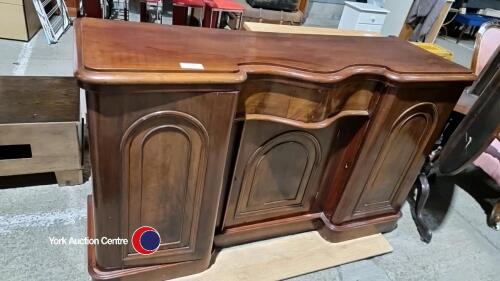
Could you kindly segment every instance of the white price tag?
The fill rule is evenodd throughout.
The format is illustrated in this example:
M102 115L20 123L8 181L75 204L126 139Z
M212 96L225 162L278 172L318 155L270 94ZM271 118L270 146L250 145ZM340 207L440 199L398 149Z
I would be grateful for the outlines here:
M181 68L184 69L200 70L204 70L204 68L203 64L195 63L191 63L181 62L179 63Z

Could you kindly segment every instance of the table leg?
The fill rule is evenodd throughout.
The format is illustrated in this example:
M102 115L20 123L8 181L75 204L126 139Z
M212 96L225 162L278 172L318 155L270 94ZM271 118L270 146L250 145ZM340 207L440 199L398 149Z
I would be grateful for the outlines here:
M220 11L217 13L216 24L215 28L220 28L220 26L222 18L222 13L224 12Z
M124 4L124 21L128 21L129 19L129 8L128 1L125 1Z
M184 6L180 6L174 5L173 7L173 11L172 24L175 25L186 25L188 18L188 8Z
M462 29L457 39L456 43L458 44L462 37L464 32L465 32L465 31L467 27L466 25L462 25L462 27L461 25Z
M426 224L423 219L423 210L426 203L428 199L430 191L430 186L427 177L425 173L421 173L415 183L416 194L416 198L415 200L411 194L408 199L411 207L411 213L416 225L422 241L426 243L430 242L432 238L432 232Z
M200 17L199 26L202 27L203 27L203 23L205 18L205 7L202 7L202 9Z
M108 0L106 1L107 5L105 13L106 12L105 18L107 19L110 19L112 15L112 12L114 8L114 2L112 0Z
M146 2L142 2L141 0L140 5L140 22L148 22L147 15L147 6Z
M488 219L488 225L492 228L496 230L500 230L500 198L495 204L492 209L492 210Z
M477 27L473 27L472 32L471 36L472 35L474 38L477 33L480 27L478 25Z
M242 13L238 13L238 26L237 30L241 30L242 20L243 17L242 16L243 14Z
M194 16L194 8L192 7L188 7L188 12L187 21L186 25L189 26L191 26L192 20ZM189 12L190 9L190 14Z

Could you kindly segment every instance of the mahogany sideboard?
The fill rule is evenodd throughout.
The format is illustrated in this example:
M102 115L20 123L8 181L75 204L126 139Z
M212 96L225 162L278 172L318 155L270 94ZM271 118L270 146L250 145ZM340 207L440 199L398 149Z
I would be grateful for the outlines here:
M428 153L464 88L476 78L469 70L418 48L397 38L347 37L261 33L112 21L84 18L75 22L77 60L75 74L87 97L93 182L93 193L89 208L89 234L93 237L130 238L134 230L143 225L155 227L161 236L160 249L152 255L138 255L131 245L89 245L89 271L94 280L162 280L200 272L208 268L217 248L316 229L328 241L335 242L392 230L400 216L400 209Z

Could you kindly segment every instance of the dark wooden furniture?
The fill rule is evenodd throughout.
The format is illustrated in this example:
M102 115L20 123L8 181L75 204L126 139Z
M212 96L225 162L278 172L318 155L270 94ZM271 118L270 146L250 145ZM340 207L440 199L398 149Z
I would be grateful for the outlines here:
M82 13L82 16L87 17L97 18L101 18L103 17L103 13L101 5L100 0L82 0L82 6L83 10L78 12Z
M158 252L148 256L140 256L129 246L97 245L89 250L89 271L94 279L159 280L200 272L207 268L216 248L305 231L317 229L325 239L334 242L392 230L400 216L400 209L424 161L464 88L476 78L468 70L396 38L345 37L260 33L104 21L86 18L75 22L77 55L75 75L87 94L93 179L93 194L90 233L96 237L131 237L133 231L142 225L153 226L160 232L162 243Z

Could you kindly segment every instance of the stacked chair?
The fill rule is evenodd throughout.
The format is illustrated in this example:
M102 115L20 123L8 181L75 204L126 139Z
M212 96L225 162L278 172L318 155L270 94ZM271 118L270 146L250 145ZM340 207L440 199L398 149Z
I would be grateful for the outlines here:
M240 29L242 21L244 8L241 4L232 0L173 0L173 16L172 23L175 25L182 25L201 26L211 28L217 28L226 26L225 16L236 19L236 29ZM194 15L197 10L199 11L200 19L196 20Z

